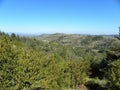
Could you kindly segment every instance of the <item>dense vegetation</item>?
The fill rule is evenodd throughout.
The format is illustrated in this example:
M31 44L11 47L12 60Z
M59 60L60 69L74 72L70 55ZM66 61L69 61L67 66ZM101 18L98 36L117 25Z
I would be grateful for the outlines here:
M59 90L78 89L82 87L83 86L89 89L90 90L120 90L120 41L117 39L111 36L88 36L76 35L72 34L72 35L59 34L47 35L43 35L36 37L20 37L14 34L9 35L2 32L0 32L0 90L39 90L43 89L48 90Z

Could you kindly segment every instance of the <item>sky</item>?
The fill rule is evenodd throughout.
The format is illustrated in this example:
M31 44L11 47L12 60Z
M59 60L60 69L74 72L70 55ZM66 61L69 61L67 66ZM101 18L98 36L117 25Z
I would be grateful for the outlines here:
M120 25L120 0L0 0L0 30L5 32L24 33L32 34L55 33L61 33L80 34L117 34L118 32L118 28Z

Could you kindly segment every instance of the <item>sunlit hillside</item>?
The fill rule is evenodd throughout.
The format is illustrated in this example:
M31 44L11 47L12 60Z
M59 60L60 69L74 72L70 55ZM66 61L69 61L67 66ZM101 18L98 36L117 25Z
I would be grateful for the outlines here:
M108 90L106 89L115 90L119 90L120 88L119 74L120 68L120 41L112 36L92 36L72 34L62 34L42 35L34 37L23 37L13 34L9 35L2 32L0 34L0 89L3 90L42 90L76 90L74 89L81 90Z

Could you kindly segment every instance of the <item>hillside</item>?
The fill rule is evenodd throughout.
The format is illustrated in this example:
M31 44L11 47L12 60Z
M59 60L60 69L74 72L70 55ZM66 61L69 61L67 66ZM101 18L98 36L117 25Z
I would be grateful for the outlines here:
M119 79L120 71L120 41L112 36L96 36L72 34L50 34L52 35L47 34L33 37L21 36L16 35L13 33L10 35L3 33L5 32L0 32L0 89L3 90L58 90L67 90L71 89L75 90L76 89L81 90L82 86L86 90L86 89L93 90L119 90L120 88L120 77Z
M111 43L115 41L116 39L115 40L114 36L110 35L112 36L98 35L87 35L73 34L67 34L57 33L55 34L45 34L41 35L36 38L37 40L41 40L45 42L55 42L65 45L69 45L73 47L88 48L96 49L101 48L107 48L111 46Z

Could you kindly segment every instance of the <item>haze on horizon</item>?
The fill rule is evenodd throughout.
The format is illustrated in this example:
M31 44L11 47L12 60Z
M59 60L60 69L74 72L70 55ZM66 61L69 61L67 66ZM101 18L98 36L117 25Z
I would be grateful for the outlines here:
M86 34L117 34L118 32L118 28L120 25L120 1L118 0L0 0L0 30L5 32L24 33L32 34L39 33L67 33Z

